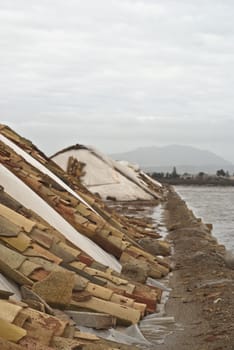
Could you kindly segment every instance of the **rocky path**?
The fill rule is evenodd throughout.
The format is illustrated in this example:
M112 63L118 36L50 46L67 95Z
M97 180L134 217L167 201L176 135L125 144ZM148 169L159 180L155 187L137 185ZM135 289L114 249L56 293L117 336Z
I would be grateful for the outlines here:
M224 247L218 244L216 240L212 235L210 231L211 227L207 226L198 219L194 217L193 213L189 210L183 200L170 188L167 202L165 206L165 223L169 231L169 238L172 242L174 247L173 263L174 267L173 275L170 281L172 291L166 306L167 315L174 316L179 330L174 332L166 338L165 343L155 348L161 350L199 350L234 350L234 271L227 267L222 257L225 252Z

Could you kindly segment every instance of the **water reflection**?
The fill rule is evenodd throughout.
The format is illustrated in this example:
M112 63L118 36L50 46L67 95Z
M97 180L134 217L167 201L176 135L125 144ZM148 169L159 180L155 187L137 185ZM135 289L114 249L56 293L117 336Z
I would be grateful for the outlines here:
M234 250L234 187L192 186L175 186L175 189L186 202L193 211L196 216L202 218L204 222L213 224L213 234L218 240L220 244L224 244L228 249Z

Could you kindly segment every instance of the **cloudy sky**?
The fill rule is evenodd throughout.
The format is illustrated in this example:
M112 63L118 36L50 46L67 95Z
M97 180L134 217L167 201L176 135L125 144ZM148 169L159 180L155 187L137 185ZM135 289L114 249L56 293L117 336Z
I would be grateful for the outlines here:
M213 151L234 162L234 100L234 0L84 0L0 0L0 100L1 122L9 125L50 154L66 146L76 143L91 144L108 153L134 149L139 146L164 145L173 143L188 144Z

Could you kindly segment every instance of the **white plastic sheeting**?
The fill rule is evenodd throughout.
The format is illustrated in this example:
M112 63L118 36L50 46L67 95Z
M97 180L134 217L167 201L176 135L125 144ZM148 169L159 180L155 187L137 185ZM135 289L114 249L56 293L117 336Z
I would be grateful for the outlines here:
M164 291L170 292L171 290L171 288L166 287L166 285L150 277L148 277L146 282L147 284L147 285L159 288L163 290Z
M162 223L163 221L164 209L162 204L158 204L154 209L152 217L155 221L156 220L157 227L157 231L160 235L161 237L166 238L168 234L167 228Z
M86 327L79 326L79 330L82 332L86 332L89 333L94 334L99 337L103 338L107 340L124 344L129 345L135 344L136 345L150 345L151 343L144 337L139 328L138 325L133 325L129 327L121 329L121 331L112 328L107 330L96 330Z
M49 176L61 186L75 197L82 202L87 206L93 211L97 213L99 215L79 194L74 191L58 177L46 167L26 152L23 150L10 140L1 134L0 135L0 140L7 145L13 149L17 154L21 156L30 164L45 174Z
M39 196L33 191L25 184L6 168L2 165L0 165L0 183L4 188L6 192L26 207L31 209L59 231L71 242L78 248L82 250L99 262L110 267L119 272L121 271L121 266L119 262L112 256L106 252L101 248L89 239L81 234L76 230L60 215L51 207Z

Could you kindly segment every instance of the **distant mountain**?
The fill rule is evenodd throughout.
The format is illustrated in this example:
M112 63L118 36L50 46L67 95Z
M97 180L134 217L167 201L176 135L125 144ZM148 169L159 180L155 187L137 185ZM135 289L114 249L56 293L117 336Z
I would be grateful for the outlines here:
M219 169L223 168L225 171L234 172L234 164L228 161L212 152L195 148L195 147L179 145L167 145L169 146L159 147L156 146L139 148L129 152L117 154L112 154L112 157L117 160L126 160L130 162L139 164L144 169L148 171L156 171L171 172L173 166L176 166L178 172L181 173L187 172L192 173L197 173L201 171L209 173L215 173Z

